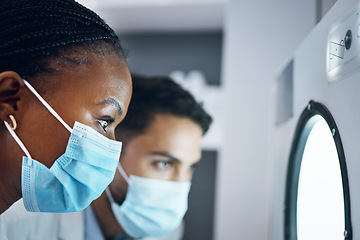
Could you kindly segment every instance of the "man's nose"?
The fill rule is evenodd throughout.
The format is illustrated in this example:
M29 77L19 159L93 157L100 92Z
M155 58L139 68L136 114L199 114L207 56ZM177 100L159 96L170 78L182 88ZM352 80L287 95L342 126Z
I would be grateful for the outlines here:
M173 174L171 179L172 181L181 182L186 182L190 180L191 178L191 176L188 171L185 170L187 169L178 169L178 170L173 172L175 173Z

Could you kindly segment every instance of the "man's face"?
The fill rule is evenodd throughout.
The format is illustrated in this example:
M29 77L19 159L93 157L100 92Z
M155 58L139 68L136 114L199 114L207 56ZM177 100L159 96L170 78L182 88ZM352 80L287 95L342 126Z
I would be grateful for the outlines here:
M121 156L120 161L127 175L134 175L147 178L184 182L191 180L195 166L199 161L201 157L201 140L203 132L200 126L189 118L175 116L168 114L156 114L154 119L144 134L133 137L130 141L126 143ZM127 189L127 184L120 174L117 172L113 181L110 185L111 191L114 197L115 201L121 204L125 198Z

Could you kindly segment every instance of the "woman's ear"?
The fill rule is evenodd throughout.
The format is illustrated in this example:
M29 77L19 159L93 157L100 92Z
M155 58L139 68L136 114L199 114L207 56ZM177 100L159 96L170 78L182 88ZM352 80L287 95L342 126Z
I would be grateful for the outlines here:
M9 119L9 115L15 116L18 110L19 104L21 98L19 92L21 87L25 86L23 80L16 72L10 71L0 72L0 116L1 120L11 123L11 120Z

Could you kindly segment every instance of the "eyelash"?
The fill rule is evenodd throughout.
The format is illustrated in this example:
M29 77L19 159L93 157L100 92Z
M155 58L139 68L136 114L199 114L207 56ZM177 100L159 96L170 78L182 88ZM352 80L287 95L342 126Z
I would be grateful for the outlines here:
M103 119L97 120L99 123L104 132L107 132L107 127L109 127L114 121L114 119L113 118L109 118L107 119Z

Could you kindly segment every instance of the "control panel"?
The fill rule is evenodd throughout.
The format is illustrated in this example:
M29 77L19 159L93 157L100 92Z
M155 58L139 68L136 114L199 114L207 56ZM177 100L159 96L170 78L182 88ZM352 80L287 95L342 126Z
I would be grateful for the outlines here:
M359 11L356 11L341 22L336 23L330 31L328 35L327 60L327 64L328 78L330 82L339 79L343 75L360 67L360 20Z

